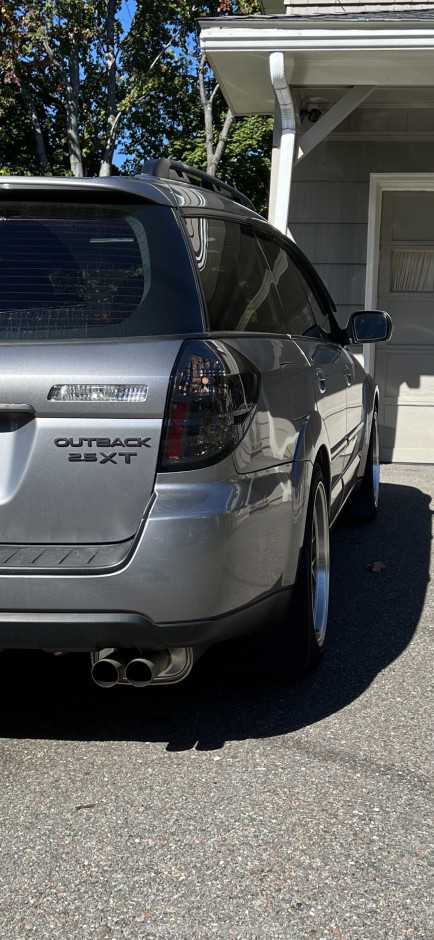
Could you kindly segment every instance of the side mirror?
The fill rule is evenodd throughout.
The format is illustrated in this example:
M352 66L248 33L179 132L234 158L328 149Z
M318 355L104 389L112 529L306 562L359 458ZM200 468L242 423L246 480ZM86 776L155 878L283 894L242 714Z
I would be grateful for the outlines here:
M380 341L388 341L392 335L393 329L392 321L390 316L387 312L381 311L364 311L353 313L351 316L347 326L347 333L350 340L354 343L370 343Z

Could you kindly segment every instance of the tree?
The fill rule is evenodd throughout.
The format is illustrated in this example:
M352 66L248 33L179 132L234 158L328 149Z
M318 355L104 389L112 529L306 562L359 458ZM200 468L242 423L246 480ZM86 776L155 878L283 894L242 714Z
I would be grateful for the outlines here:
M35 100L35 88L29 80L25 50L26 39L20 27L19 21L15 19L12 3L8 0L4 0L1 7L2 23L0 38L1 65L0 70L1 85L0 108L0 140L1 152L6 158L6 163L14 163L18 172L23 170L28 160L34 166L36 162L40 170L48 165L46 147L40 118ZM44 94L41 86L37 92ZM25 148L19 147L23 140ZM19 152L24 149L24 153Z
M177 58L178 82L162 84L159 88L170 87L171 91L164 102L157 96L159 112L166 115L166 138L161 144L161 139L151 133L149 99L136 103L126 119L129 128L127 161L125 165L130 171L137 172L144 157L167 155L205 170L213 175L217 173L232 182L252 199L258 211L265 212L267 206L271 157L273 118L254 116L236 119L228 108L213 74L199 46L197 23L199 17L260 12L257 0L212 0L207 4L184 3L179 31L169 53ZM139 0L137 9L139 21L147 5Z
M86 19L91 11L86 12L83 0L78 0L70 9L66 20L62 1L52 4L31 2L17 3L5 0L2 7L2 85L11 88L20 96L31 122L34 136L34 145L40 166L40 172L52 172L47 136L48 127L56 126L59 115L58 101L64 104L64 126L55 128L63 135L68 147L70 172L74 175L83 175L83 165L79 135L79 119L80 67L85 55L89 32ZM89 7L94 7L94 3L90 2Z
M123 0L2 0L0 95L0 172L105 176L113 172L137 172L144 158L167 154L216 174L217 170L250 194L260 209L265 205L271 145L271 120L257 117L234 119L199 48L197 18L255 11L257 0L214 0L200 5L191 0L136 0L132 21L127 29L120 13ZM120 159L120 169L113 164Z
M49 129L56 128L61 143L67 147L67 159L63 161L63 171L76 175L110 175L116 145L124 114L130 110L136 100L148 97L168 66L163 57L171 45L174 28L167 18L179 4L143 4L149 14L141 35L136 22L126 34L119 18L122 0L52 0L48 2L3 0L2 13L1 102L5 104L20 97L33 131L33 150L39 161L39 172L52 172L52 154L48 145Z

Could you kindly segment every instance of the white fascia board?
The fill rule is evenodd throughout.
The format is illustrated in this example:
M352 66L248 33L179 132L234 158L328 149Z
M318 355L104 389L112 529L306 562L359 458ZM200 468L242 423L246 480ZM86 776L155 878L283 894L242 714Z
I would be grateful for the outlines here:
M207 25L207 21L202 21L200 40L202 50L209 55L215 52L268 52L277 51L294 53L306 51L313 52L317 51L326 52L363 50L382 51L389 50L403 51L430 50L434 49L434 15L433 20L421 23L397 21L392 24L368 21L349 24L338 21L332 25L328 22L320 25L309 22L297 22L297 26L286 22L290 17L276 19L272 27L267 17L259 17L248 25L241 21L237 24L227 21L218 25Z
M229 18L218 21L202 21L201 45L218 80L223 94L235 115L274 113L274 97L268 72L268 56L275 51L285 54L285 67L288 83L292 86L331 86L434 87L434 19L421 22L341 22L297 21L296 26L292 17L260 17L253 18Z

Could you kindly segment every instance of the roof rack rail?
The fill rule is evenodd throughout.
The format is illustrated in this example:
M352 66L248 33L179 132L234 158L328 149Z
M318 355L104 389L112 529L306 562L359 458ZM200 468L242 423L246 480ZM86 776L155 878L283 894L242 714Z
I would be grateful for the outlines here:
M141 170L142 174L168 179L179 180L197 185L203 188L226 196L236 202L254 211L254 206L250 200L231 185L205 172L169 158L162 158L145 161Z

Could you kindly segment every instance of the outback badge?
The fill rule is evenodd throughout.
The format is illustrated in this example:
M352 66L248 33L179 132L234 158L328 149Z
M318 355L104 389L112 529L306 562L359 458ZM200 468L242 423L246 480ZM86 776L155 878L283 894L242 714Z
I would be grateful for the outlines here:
M125 464L131 464L132 458L137 456L137 450L112 450L112 448L151 448L150 437L128 437L124 439L119 438L79 437L75 438L59 437L54 440L55 446L62 448L74 448L74 452L68 453L68 461L75 463L81 462L107 464L105 463L116 464L123 460ZM98 448L98 452L87 450L76 452L77 448Z

